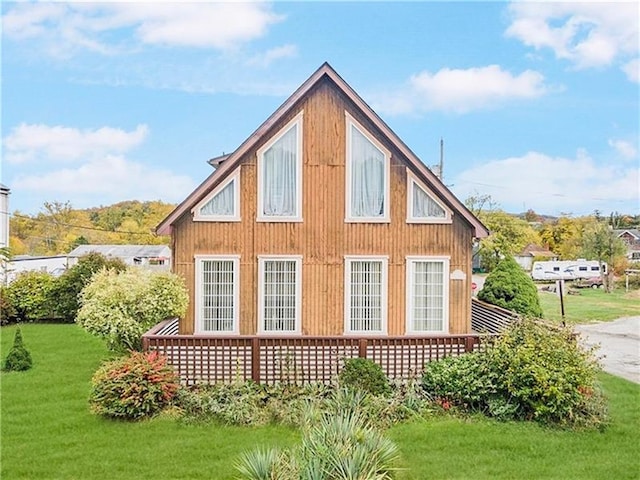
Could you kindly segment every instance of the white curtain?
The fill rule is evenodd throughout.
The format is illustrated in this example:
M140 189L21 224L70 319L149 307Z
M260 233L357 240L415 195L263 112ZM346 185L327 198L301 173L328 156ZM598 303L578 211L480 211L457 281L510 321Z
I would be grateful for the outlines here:
M200 213L202 215L209 216L207 215L216 216L232 216L235 212L235 180L233 180L219 192L201 208Z
M418 218L445 218L446 215L444 209L433 200L419 185L414 182L413 185L413 217Z
M295 216L299 213L296 211L297 187L297 125L294 125L276 142L263 154L262 163L263 187L263 214L267 216Z
M444 327L444 264L441 262L417 261L413 263L413 317L412 322L414 331L442 331Z
M380 217L384 216L385 172L384 154L354 126L351 126L351 216L356 217Z

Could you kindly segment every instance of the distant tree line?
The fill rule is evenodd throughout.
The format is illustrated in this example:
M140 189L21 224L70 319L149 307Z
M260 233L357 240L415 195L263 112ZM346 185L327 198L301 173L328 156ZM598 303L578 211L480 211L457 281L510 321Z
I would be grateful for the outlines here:
M480 241L478 252L484 270L491 271L502 257L518 255L529 243L545 247L564 260L583 258L607 262L615 273L620 274L628 267L628 261L625 256L626 247L613 230L629 228L640 228L640 215L626 215L615 212L605 217L599 210L590 215L574 217L570 214L564 214L558 217L542 216L531 210L519 215L504 212L492 199L490 195L476 195L466 198L465 204L488 228L492 234Z
M51 255L68 253L80 244L168 244L169 238L155 235L154 229L173 209L175 205L157 201L122 201L110 206L103 206L86 209L74 209L69 202L45 202L39 213L30 215L16 211L11 214L10 223L10 254L15 256L23 254L34 255Z

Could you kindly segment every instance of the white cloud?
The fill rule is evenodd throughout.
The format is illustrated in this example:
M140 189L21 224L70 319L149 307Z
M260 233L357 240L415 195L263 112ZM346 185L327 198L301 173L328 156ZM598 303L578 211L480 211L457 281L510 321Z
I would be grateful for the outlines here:
M630 61L625 64L621 67L622 71L627 75L628 80L636 83L640 83L640 57Z
M247 62L248 65L265 68L272 64L274 61L285 58L292 58L298 55L298 51L297 46L290 44L276 47L265 52L251 57Z
M270 2L221 2L217 3L201 2L197 3L139 2L87 3L79 2L58 4L20 3L12 7L2 18L3 31L7 38L19 40L29 39L33 48L35 39L42 40L40 46L53 56L68 57L85 50L105 54L111 54L145 45L211 48L226 51L264 36L270 26L283 20L283 16L273 13ZM115 37L127 32L128 37L116 41Z
M591 2L515 2L508 7L513 20L505 33L507 37L515 38L537 50L549 48L555 53L556 57L568 60L577 68L607 67L619 60L627 59L632 56L636 56L639 50L638 38L639 32L639 8L636 2L599 3Z
M604 212L611 211L623 211L636 212L639 206L640 192L640 169L636 166L630 168L628 164L598 165L585 151L579 151L575 158L552 157L539 152L530 152L520 157L492 160L469 169L457 175L454 181L454 189L459 198L465 198L477 191L489 195L507 211L519 211L531 208L540 213L557 214L562 212L578 214L588 214L597 209Z
M394 90L398 93L380 95L375 104L378 110L391 114L400 114L417 113L436 110L463 113L473 110L496 107L509 101L519 99L533 99L544 95L551 90L544 82L544 76L537 72L528 70L516 75L504 70L498 64L467 69L453 69L445 68L435 73L424 71L410 77L406 86Z
M12 182L12 190L43 197L70 200L74 206L94 206L99 203L104 204L121 201L125 199L150 200L161 199L168 202L179 202L191 191L195 188L195 184L189 176L177 175L168 170L131 161L121 156L108 155L93 160L75 168L69 168L38 174L18 175Z
M625 159L630 160L636 157L638 152L636 146L630 142L618 139L610 139L608 142L609 146L615 149L617 153Z
M149 130L146 125L138 125L135 130L128 132L118 128L104 127L93 130L83 130L62 126L51 126L39 124L22 124L13 129L3 141L5 157L8 163L20 163L37 160L46 160L56 162L73 162L108 153L123 153L141 144L147 137Z

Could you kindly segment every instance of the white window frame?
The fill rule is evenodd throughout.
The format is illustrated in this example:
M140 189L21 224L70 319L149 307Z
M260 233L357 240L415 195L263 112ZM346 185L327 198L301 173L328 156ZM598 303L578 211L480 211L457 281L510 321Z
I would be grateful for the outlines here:
M195 255L195 316L195 327L194 325L195 334L220 336L239 335L239 315L240 307L239 303L240 299L239 293L240 287L240 255ZM219 261L232 261L234 270L233 299L233 329L230 331L215 331L203 329L204 321L202 311L204 307L203 302L203 288L202 281L203 267L203 262L208 260Z
M445 334L449 332L449 297L450 275L450 257L446 256L406 256L406 331L408 335L441 334ZM415 330L413 327L414 302L413 287L413 265L420 262L441 262L443 265L443 325L442 330Z
M346 166L345 209L345 223L390 223L390 206L391 202L390 193L390 163L391 155L389 151L354 118L349 113L345 111L346 122L346 143L345 162ZM374 145L379 150L384 154L384 208L383 215L378 217L359 217L352 214L351 208L352 190L351 186L352 182L351 149L352 137L352 127L354 127Z
M256 221L261 222L303 222L302 218L303 166L303 110L290 121L272 138L257 151L257 214ZM296 137L296 203L296 214L291 216L264 215L264 208L263 192L264 188L264 181L262 169L262 159L265 152L270 148L294 126L297 126Z
M258 326L257 331L259 335L301 335L302 315L301 303L302 301L302 255L258 255ZM272 260L281 261L295 261L295 267L296 280L295 289L295 328L292 330L265 330L264 325L265 319L264 315L265 305L265 286L264 282L265 278L265 263Z
M230 222L237 222L241 221L240 210L240 166L233 173L213 190L191 210L194 221L207 221ZM210 200L227 187L231 183L235 183L234 188L234 213L231 215L210 215L202 214L201 210Z
M388 317L388 266L389 256L353 255L349 255L344 257L344 329L345 335L374 336L387 335L388 329L387 321ZM358 261L376 261L381 262L381 279L382 283L381 288L381 329L376 331L360 330L352 330L350 317L352 288L351 283L351 267L352 263Z
M440 224L448 224L452 223L453 212L438 199L436 195L434 195L431 189L427 188L423 182L419 181L417 177L407 168L407 223ZM421 189L438 205L445 211L445 217L415 217L413 210L413 200L414 190L416 187Z

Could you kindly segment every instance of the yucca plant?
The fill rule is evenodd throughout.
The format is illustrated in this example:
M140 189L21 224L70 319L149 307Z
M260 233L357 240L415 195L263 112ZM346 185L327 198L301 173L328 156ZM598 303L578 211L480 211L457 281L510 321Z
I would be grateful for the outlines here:
M242 456L237 467L243 478L249 480L294 480L384 480L393 479L397 470L398 450L394 443L387 439L373 427L362 413L357 410L346 410L340 414L324 413L317 424L304 429L302 444L290 452L281 452L277 450L257 451L250 452Z

